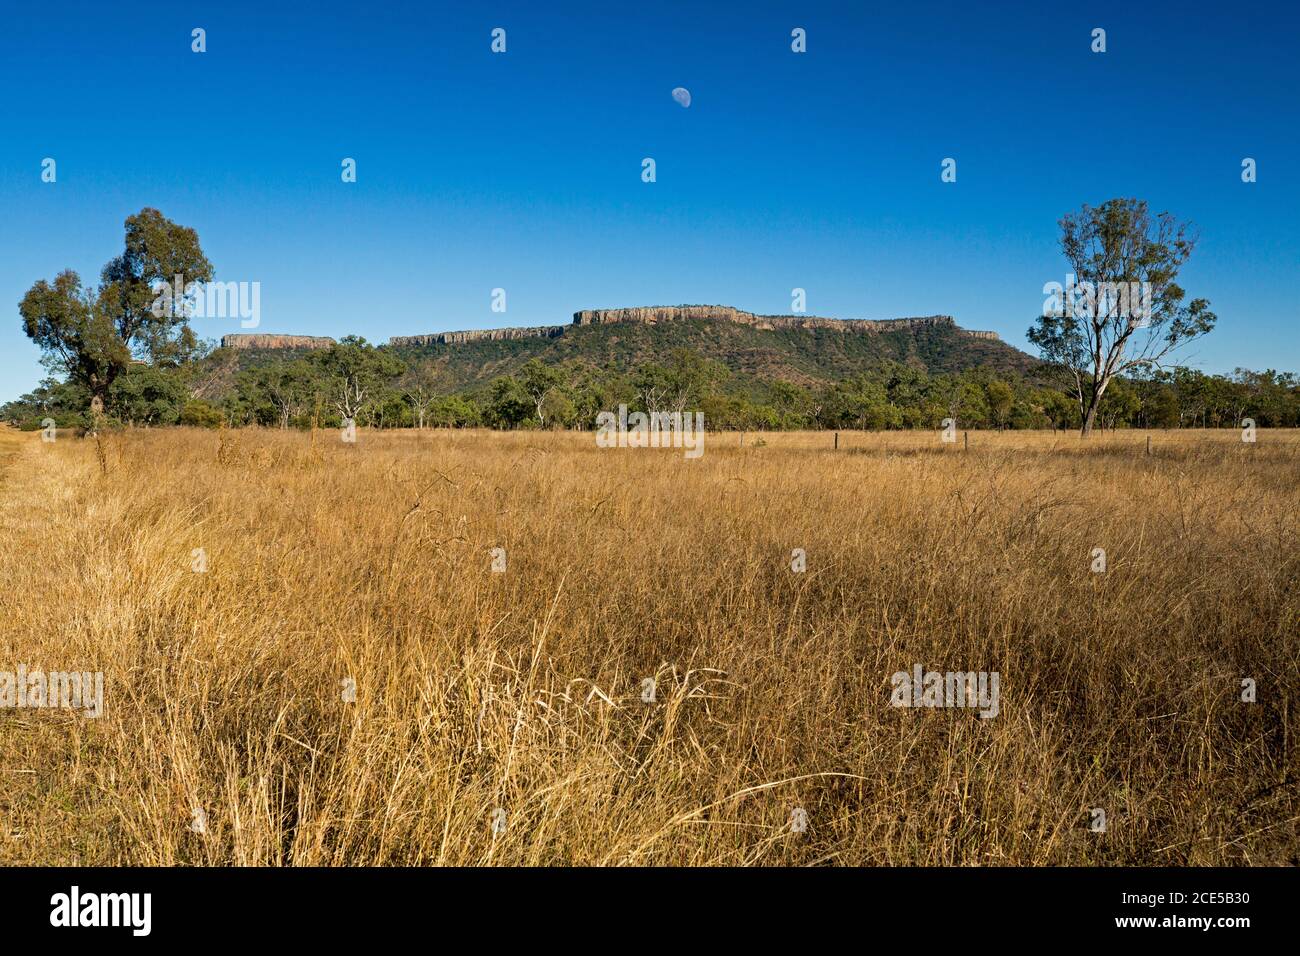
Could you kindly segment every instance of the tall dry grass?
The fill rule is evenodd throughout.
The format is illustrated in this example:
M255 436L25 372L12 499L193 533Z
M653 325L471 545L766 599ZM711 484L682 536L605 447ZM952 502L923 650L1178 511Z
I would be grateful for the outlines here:
M0 665L104 671L107 714L96 720L58 711L0 710L0 860L9 863L156 864L1277 864L1300 862L1296 705L1300 702L1298 436L1264 432L1249 446L1234 433L1156 433L1150 458L1139 432L1103 437L973 433L968 453L926 434L844 435L837 453L828 434L711 435L698 462L672 450L598 449L588 435L467 432L361 433L356 446L322 434L166 430L107 435L102 466L93 441L5 434L0 495ZM1001 674L1001 714L889 707L890 675L918 663L935 670L989 670ZM1106 809L1106 833L1089 831L1092 807ZM1107 550L1107 573L1089 571L1094 547ZM790 832L792 809L807 810L807 832ZM491 571L491 548L506 548L506 573ZM1241 678L1257 681L1257 702L1241 702ZM806 549L807 572L791 572L791 549ZM641 701L644 678L657 679L656 702ZM207 573L192 571L194 548L207 552ZM505 810L505 832L491 832L495 809Z

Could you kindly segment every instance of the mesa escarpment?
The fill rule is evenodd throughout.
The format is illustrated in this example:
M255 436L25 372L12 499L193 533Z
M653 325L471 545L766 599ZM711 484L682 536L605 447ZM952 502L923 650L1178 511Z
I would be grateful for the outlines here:
M558 366L576 363L624 374L661 361L683 349L726 366L743 380L786 381L809 386L837 381L892 363L904 363L940 375L978 367L1013 375L1030 375L1038 365L1033 357L1000 340L996 333L961 329L950 315L934 315L885 320L840 319L811 315L762 315L724 305L689 305L585 310L574 313L571 322L560 325L449 331L391 337L384 346L409 369L435 368L441 389L484 389L493 379L516 374L531 361ZM331 337L248 333L227 335L210 365L214 392L233 390L236 375L249 368L321 354L336 342Z
M435 344L457 344L485 340L506 340L556 337L564 333L566 326L547 326L543 327L524 327L446 332L421 335L390 337L389 346L400 347L424 346Z
M944 326L970 337L997 341L998 337L995 332L960 329L952 316L941 315L883 320L843 319L801 315L761 315L727 306L709 305L643 307L579 311L573 314L572 327L626 323L651 325L684 321L708 321L729 322L766 330L811 330L822 329L843 332L876 333ZM552 338L564 335L569 326L546 326L542 327L476 330L393 337L388 341L391 346L401 347L531 338Z
M695 306L629 308L579 311L573 317L573 325L590 325L629 322L652 324L664 322L697 320L726 321L766 330L791 329L823 329L858 332L884 332L940 326L946 326L976 337L998 339L995 332L960 330L952 316L940 315L882 320L844 319L804 315L769 315L755 314L728 306Z
M561 337L573 327L624 324L652 325L694 321L725 322L766 330L827 330L845 333L879 333L944 327L971 338L1000 341L995 332L961 329L952 316L940 315L882 320L844 319L804 315L764 315L719 305L684 305L588 310L576 311L570 325L465 330L391 337L388 342L391 347L408 348L435 345ZM237 349L311 349L326 348L336 343L334 338L319 336L237 333L222 336L222 347Z
M233 333L223 336L221 342L222 348L243 349L309 349L328 348L336 343L332 337L316 336L268 334Z

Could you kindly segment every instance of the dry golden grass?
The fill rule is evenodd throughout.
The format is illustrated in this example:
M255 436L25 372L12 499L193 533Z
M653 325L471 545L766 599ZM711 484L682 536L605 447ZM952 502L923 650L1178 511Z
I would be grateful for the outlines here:
M673 450L597 449L591 434L364 433L350 446L333 434L166 430L107 435L102 466L93 440L1 434L0 665L104 671L107 714L97 720L58 711L0 710L0 862L106 864L1280 864L1300 862L1296 708L1300 703L1299 435L1262 432L1253 446L1231 433L1155 433L1151 458L1137 432L1080 441L1073 435L972 433L968 453L930 434L842 434L838 453L825 434L713 435L697 462ZM890 675L918 663L930 669L999 671L1001 714L889 707ZM1107 810L1107 832L1088 831L1091 807ZM1092 548L1106 548L1108 572L1090 572ZM794 807L807 809L807 833L789 832ZM1257 680L1258 702L1241 702L1241 678ZM790 571L791 549L807 550L807 573ZM507 549L506 573L490 570L492 547ZM639 699L647 676L657 677L656 703ZM193 548L206 549L208 572L192 572ZM506 831L492 835L493 809L506 811ZM355 679L356 703L344 701L340 681ZM206 814L206 834L190 829L196 807Z

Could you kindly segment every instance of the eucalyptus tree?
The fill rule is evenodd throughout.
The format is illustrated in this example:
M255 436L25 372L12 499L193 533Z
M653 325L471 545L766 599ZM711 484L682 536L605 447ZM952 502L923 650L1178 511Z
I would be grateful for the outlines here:
M1106 389L1119 376L1159 367L1175 350L1214 328L1216 317L1203 297L1184 303L1185 293L1175 279L1194 249L1198 238L1192 228L1166 212L1152 215L1145 200L1117 198L1095 207L1085 205L1059 219L1061 249L1072 271L1065 286L1051 282L1052 297L1026 334L1047 362L1061 371L1080 412L1082 435L1091 433Z
M124 251L103 266L98 286L85 285L76 270L61 271L52 281L38 280L18 304L25 334L43 351L42 363L87 389L93 406L106 407L111 400L113 385L136 360L166 368L186 361L198 352L201 344L188 324L191 284L211 281L214 269L202 251L196 231L167 219L157 209L147 208L125 220Z

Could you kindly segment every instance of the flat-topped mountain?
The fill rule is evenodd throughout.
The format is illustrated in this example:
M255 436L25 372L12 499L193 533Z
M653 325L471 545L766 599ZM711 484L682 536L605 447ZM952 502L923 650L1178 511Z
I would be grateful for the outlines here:
M965 336L997 341L999 337L993 332L960 329L952 316L941 315L883 320L841 319L803 315L761 315L722 305L684 305L643 307L579 311L573 314L572 326L523 327L458 331L394 337L389 340L390 346L403 347L461 343L559 337L573 326L583 326L636 323L650 325L699 321L733 323L763 330L820 329L850 333L879 333L945 325Z
M567 325L444 332L391 338L388 345L406 361L436 365L440 378L454 388L471 387L512 372L534 357L549 365L575 361L625 373L649 362L665 362L675 349L683 348L724 364L741 376L767 381L786 380L804 385L838 380L894 361L939 374L983 366L1000 373L1028 374L1040 365L1036 359L1001 341L994 332L961 329L952 316L940 315L883 320L839 319L807 315L761 315L722 305L684 305L578 311Z
M493 378L513 374L533 358L547 364L578 363L613 372L630 373L649 363L665 363L681 348L727 366L741 380L757 386L782 380L807 386L837 381L896 362L937 375L984 367L997 374L1028 375L1040 366L1036 359L1001 341L994 332L963 330L950 315L938 315L881 320L841 319L807 315L761 315L722 305L681 305L577 311L565 325L466 330L393 337L383 348L397 355L408 368L428 367L444 391L484 388ZM240 370L282 360L333 344L329 337L260 334L231 334L222 339L226 349L214 357L211 388L219 393Z

